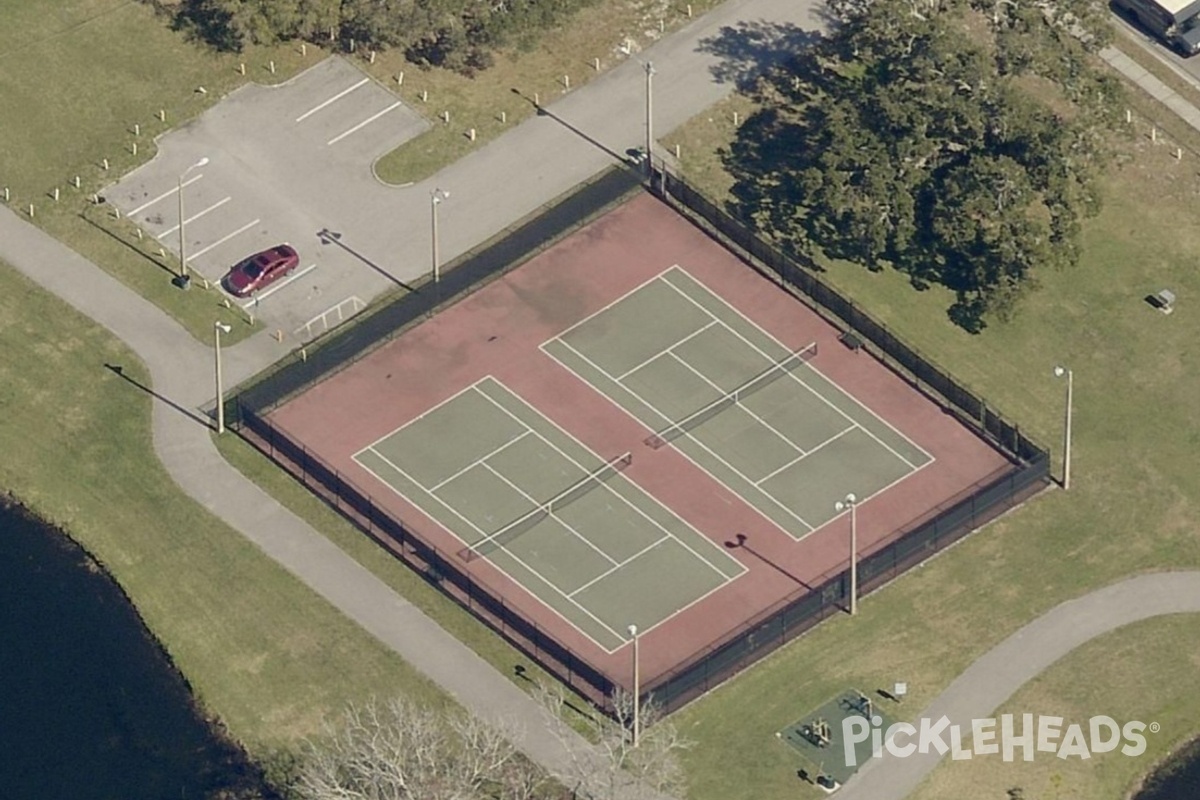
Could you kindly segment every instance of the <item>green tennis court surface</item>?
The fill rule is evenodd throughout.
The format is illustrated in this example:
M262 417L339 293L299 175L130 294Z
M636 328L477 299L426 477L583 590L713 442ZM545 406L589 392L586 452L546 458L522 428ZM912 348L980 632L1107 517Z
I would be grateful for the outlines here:
M874 755L872 738L852 744L854 754L853 765L847 763L843 723L849 717L881 718L880 730L885 731L896 720L883 711L881 703L855 689L851 689L826 702L777 734L799 752L806 762L806 770L814 779L819 774L828 775L843 784Z
M454 534L464 545L458 556L468 563L485 558L610 653L626 642L628 625L635 624L642 633L739 576L746 568L620 474L629 461L628 453L599 455L586 448L495 379L485 378L356 454L354 460Z
M815 346L792 352L677 266L672 268L541 346L543 350L655 432L646 440L653 448L671 444L798 540L835 517L834 503L853 491L862 502L931 462L931 456L820 373L814 366Z

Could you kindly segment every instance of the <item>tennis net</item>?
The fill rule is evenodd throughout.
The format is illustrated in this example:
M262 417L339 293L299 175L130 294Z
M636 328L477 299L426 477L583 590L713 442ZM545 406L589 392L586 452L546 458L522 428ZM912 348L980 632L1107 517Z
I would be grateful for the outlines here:
M482 540L459 551L460 558L468 562L489 554L509 543L544 520L602 485L613 476L622 471L632 463L632 453L626 453L608 461L553 497L499 529Z
M812 342L752 377L736 388L678 421L657 432L645 440L645 444L654 449L662 447L716 416L725 410L773 383L816 356L818 349L816 342Z

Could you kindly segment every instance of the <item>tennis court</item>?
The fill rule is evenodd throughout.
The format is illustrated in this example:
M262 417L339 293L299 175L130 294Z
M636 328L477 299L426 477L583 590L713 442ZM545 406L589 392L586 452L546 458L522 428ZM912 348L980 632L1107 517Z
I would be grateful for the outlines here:
M816 368L820 357L815 342L793 352L676 265L541 345L542 350L653 431L645 443L653 449L672 445L798 541L837 516L834 504L852 492L863 502L933 462L933 457L828 379Z
M738 577L746 568L621 474L634 458L630 453L600 455L588 449L490 375L355 454L354 460L461 540L458 557L467 563L484 558L610 653L628 641L630 624L645 632Z

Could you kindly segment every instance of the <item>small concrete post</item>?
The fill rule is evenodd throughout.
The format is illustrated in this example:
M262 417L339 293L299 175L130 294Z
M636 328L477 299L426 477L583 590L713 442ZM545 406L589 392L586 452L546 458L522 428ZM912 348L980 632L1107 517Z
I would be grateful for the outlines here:
M686 13L689 19L693 17L693 11L692 6L689 2L686 7Z
M33 218L35 215L35 209L33 204L30 204L28 208L28 213L30 218Z
M140 124L136 123L134 125L134 129L133 131L135 136L140 136Z
M664 19L660 18L659 23L659 27L660 33L665 31L665 23Z
M81 180L80 176L76 175L73 180L74 185L77 189L81 187Z
M6 203L10 201L10 191L9 187L4 187L4 200Z
M135 231L138 240L141 241L143 238L143 232L140 228L136 228Z
M427 102L428 100L428 91L426 90L422 90L421 94L421 98L422 102Z
M349 43L349 49L352 54L356 51L356 41L352 38Z
M733 123L736 127L739 123L739 114L736 110L733 113Z
M161 122L165 122L166 117L165 113L165 109L160 109L158 115Z
M103 158L102 161L102 167L105 171L109 170L110 166L109 165L109 161L107 158Z
M445 124L448 124L450 120L450 111L446 110L442 112L442 117Z
M276 73L276 66L274 60L269 60L269 69L272 75Z
M1151 141L1155 143L1157 142L1157 131L1156 127L1152 126L1151 131Z
M506 123L506 117L507 119L506 111L501 111L500 114L500 120L502 123Z
M132 155L136 156L138 152L138 147L136 142L131 143L131 151Z
M678 143L674 145L674 154L676 159L679 159L681 155L681 147Z
M369 56L369 63L374 65L376 57L376 50L371 50Z
M398 86L402 86L404 81L404 72L402 71L397 75L396 80Z
M1175 152L1175 156L1177 160L1181 160L1182 158L1182 148L1178 147L1177 147Z
M302 56L306 56L307 52L306 47L306 43L302 42L300 46L300 53Z
M114 217L116 219L120 219L121 217L121 212L119 208L115 206L113 207Z
M472 127L469 131L469 138L472 142L476 141L476 129Z
M1132 114L1131 110L1127 109L1125 115L1126 123L1129 124L1132 122Z
M594 70L598 72L600 69L600 58L593 58L593 64Z
M55 202L58 202L60 198L60 191L58 187L55 187L53 191L53 198Z
M537 91L534 94L534 102L535 106L540 106L540 95Z
M244 61L243 63L239 63L239 73L244 76L246 73L246 67Z
M570 79L568 74L564 74L563 79L563 84L565 89L570 90Z

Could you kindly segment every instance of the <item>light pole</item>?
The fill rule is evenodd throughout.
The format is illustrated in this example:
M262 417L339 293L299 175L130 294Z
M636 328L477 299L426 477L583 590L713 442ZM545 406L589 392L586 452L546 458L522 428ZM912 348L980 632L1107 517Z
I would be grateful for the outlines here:
M215 381L216 385L217 419L217 434L223 434L225 430L222 379L221 350L221 333L231 333L231 326L216 320L214 324Z
M209 157L203 157L183 171L178 178L178 206L179 228L180 277L181 285L186 281L187 275L185 221L184 213L183 184L184 179L192 170L203 167L209 163Z
M1063 474L1062 486L1064 490L1068 490L1070 485L1072 429L1073 399L1073 374L1071 370L1057 365L1054 370L1055 377L1061 377L1065 376L1067 381L1066 398Z
M844 499L835 503L835 510L840 513L848 507L850 512L850 614L855 616L857 609L857 538L856 513L857 497L852 493L848 493Z
M640 734L640 681L639 648L638 627L632 624L627 627L632 640L633 678L633 722L632 745L637 748Z
M655 72L652 62L645 62L646 82L646 162L648 179L652 179L653 172L652 167L653 129L652 104L652 79Z
M440 282L439 238L438 233L438 205L450 197L450 192L436 188L431 193L431 231L432 253L432 270L435 283Z

